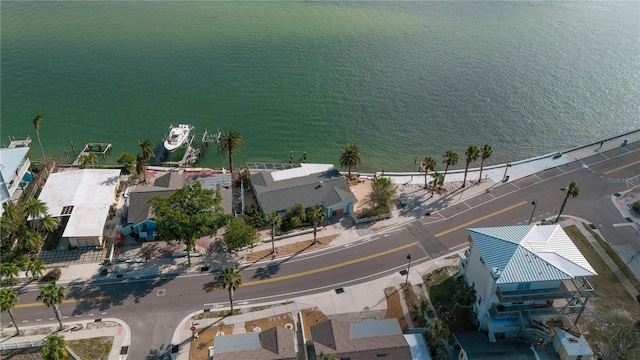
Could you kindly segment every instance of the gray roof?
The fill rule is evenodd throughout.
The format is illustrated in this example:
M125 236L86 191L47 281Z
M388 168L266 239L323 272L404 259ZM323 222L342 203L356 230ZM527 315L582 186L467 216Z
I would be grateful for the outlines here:
M350 323L333 319L311 326L311 335L314 345L316 354L338 354L343 357L348 357L352 360L376 358L377 354L387 354L389 359L411 359L411 353L408 342L403 335L396 319L377 320L373 319L367 319L361 322Z
M181 174L171 171L159 177L154 181L154 186L159 187L171 189L176 189L181 187L186 183L184 178Z
M460 346L467 354L468 359L473 360L536 360L536 356L528 344L518 343L498 342L494 343L490 342L486 333L478 332L465 332L463 333L455 333L453 334L457 342Z
M297 359L294 343L294 330L282 327L276 327L260 332L220 336L215 336L215 341L214 360L252 360L257 359L272 360L290 360Z
M597 274L572 241L559 225L520 225L516 226L510 226L479 228L472 228L468 230L484 262L496 280L496 284L520 283L529 282L565 280L581 277L593 276Z
M149 187L139 186L133 189L130 193L129 206L127 216L127 222L133 224L137 224L152 217L152 212L149 202L153 196L169 197L176 189L180 188L186 183L184 177L176 172L171 171L159 177L154 181L154 185Z
M271 172L262 171L251 176L251 183L262 207L262 211L266 214L276 211L283 211L298 203L302 204L306 208L312 207L319 204L328 207L344 202L350 202L355 203L356 199L345 180L335 168L329 170L296 177L284 178L275 182L274 177L282 171Z

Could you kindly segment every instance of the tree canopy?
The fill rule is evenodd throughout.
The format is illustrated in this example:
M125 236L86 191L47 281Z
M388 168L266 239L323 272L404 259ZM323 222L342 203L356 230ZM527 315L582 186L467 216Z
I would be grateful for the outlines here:
M204 234L215 235L219 227L226 223L227 216L225 215L221 205L222 200L219 190L203 189L199 181L191 185L188 184L177 190L168 197L154 196L150 201L154 215L153 219L157 227L158 237L168 242L176 241L183 242L187 245L187 252L193 250L196 240Z
M341 153L339 158L340 166L348 168L348 176L351 177L351 168L356 167L362 164L363 160L362 155L358 146L351 144L347 144L345 148L341 149Z
M258 230L245 222L242 218L232 218L224 233L223 237L229 251L233 251L253 244L259 237Z

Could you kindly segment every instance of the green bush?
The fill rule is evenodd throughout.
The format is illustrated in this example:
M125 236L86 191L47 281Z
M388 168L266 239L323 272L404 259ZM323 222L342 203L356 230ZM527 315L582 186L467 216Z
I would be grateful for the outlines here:
M244 214L244 219L247 224L256 228L260 228L265 226L266 222L263 214L255 205L251 205L245 209Z
M638 214L640 214L640 201L637 201L632 204L632 206L633 210Z

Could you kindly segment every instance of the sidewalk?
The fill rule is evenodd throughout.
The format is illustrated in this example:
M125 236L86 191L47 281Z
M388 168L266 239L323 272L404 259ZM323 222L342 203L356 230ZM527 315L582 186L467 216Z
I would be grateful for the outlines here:
M109 354L108 360L126 360L128 349L131 344L131 333L129 327L124 321L114 318L105 318L98 322L62 322L67 330L58 333L58 324L54 324L46 326L19 326L21 333L30 335L25 335L15 336L15 329L13 326L2 329L0 337L0 349L11 349L41 346L45 338L53 334L60 334L68 341L91 338L104 337L113 337L113 345ZM72 331L68 329L79 326L85 325L84 329Z

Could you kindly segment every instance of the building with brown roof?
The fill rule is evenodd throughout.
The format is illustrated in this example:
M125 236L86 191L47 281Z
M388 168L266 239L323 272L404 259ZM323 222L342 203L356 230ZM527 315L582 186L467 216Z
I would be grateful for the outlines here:
M397 319L386 319L382 320L370 319L364 319L360 322L349 323L333 319L311 326L311 340L317 359L322 354L326 355L333 354L342 359L357 360L379 359L396 360L413 359L409 345L402 332Z

